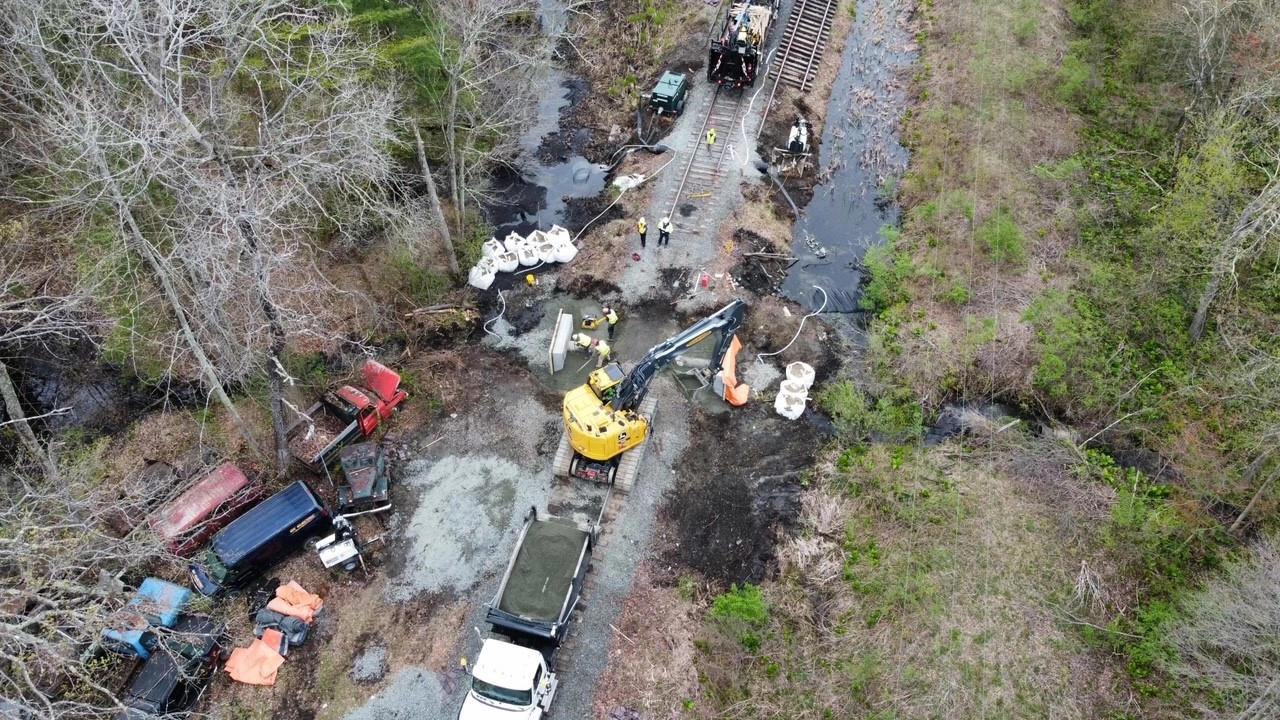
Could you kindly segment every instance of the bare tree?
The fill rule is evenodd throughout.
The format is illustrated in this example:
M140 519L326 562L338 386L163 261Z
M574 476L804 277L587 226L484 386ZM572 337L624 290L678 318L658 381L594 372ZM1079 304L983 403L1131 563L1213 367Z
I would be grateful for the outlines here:
M419 129L415 123L413 129L415 140L418 160L423 178L427 187L429 208L435 225L440 233L442 242L447 255L447 259L450 270L455 276L460 273L457 256L450 231L444 215L430 167L427 160L424 143Z
M1178 658L1171 669L1194 687L1205 687L1218 702L1199 704L1200 717L1251 720L1276 717L1280 709L1280 555L1271 542L1263 541L1253 546L1250 557L1230 569L1225 576L1186 604L1186 620L1173 628L1168 639L1177 652Z
M1222 289L1224 282L1235 280L1236 266L1245 259L1255 256L1260 248L1273 238L1280 225L1280 154L1276 159L1276 166L1263 190L1249 202L1237 219L1230 233L1219 247L1209 272L1209 279L1201 295L1189 331L1192 340L1199 340L1202 336L1211 307Z
M91 320L85 311L88 301L83 288L58 289L56 281L63 276L54 265L55 259L49 258L28 239L28 228L19 220L0 227L0 351L13 352L33 344L41 344L54 340L73 340L91 334ZM58 471L52 447L40 444L19 400L5 357L0 356L0 400L9 419L0 426L12 426L29 455L41 464L47 477L54 478Z
M1172 17L1172 32L1183 39L1175 47L1185 72L1185 78L1192 91L1189 104L1183 111L1183 119L1188 118L1198 105L1207 98L1217 103L1224 100L1225 84L1228 74L1226 68L1233 36L1243 15L1244 3L1239 0L1182 0L1175 5Z
M238 417L221 384L265 372L270 394L277 464L287 465L282 355L291 334L325 332L313 310L315 293L334 291L312 264L310 239L321 230L351 233L382 211L392 166L387 150L395 140L390 128L397 95L377 78L376 57L336 18L287 2L163 0L147 4L104 0L67 0L10 9L0 22L9 47L6 94L27 111L18 119L31 134L23 148L27 161L48 171L48 203L89 213L112 207L132 253L146 263L166 300L183 342L183 357L193 360L225 407Z
M436 99L447 166L451 199L456 214L457 232L461 235L468 205L473 200L483 197L491 162L509 160L519 154L519 135L533 124L541 99L535 90L550 68L551 50L558 37L544 32L534 24L539 8L537 0L441 0L419 4L417 10L427 25L436 29L433 46L445 78L443 90Z
M143 534L121 539L105 529L107 514L121 510L121 498L85 467L65 467L59 478L36 479L6 471L0 489L0 605L0 696L17 705L7 710L26 709L32 718L96 717L118 708L113 688L105 686L100 672L85 654L112 612L123 604L118 578L165 554L155 536Z

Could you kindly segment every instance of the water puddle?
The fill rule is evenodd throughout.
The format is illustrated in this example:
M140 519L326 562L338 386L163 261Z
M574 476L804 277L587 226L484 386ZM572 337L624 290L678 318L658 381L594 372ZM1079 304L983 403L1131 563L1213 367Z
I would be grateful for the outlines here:
M197 406L203 404L205 395L196 384L172 380L155 386L129 380L129 370L94 361L96 349L82 343L56 347L38 347L25 349L23 358L9 367L20 400L29 417L44 416L32 422L38 432L63 430L73 428L106 433L120 432L145 412L161 407Z
M895 201L897 178L905 171L908 154L898 139L898 125L907 103L905 69L915 63L918 49L912 36L911 9L904 0L859 0L854 28L847 41L840 70L829 101L818 157L820 182L793 231L793 249L799 261L793 265L781 289L783 295L815 311L823 298L812 286L823 286L828 292L827 311L848 312L858 311L859 286L863 279L863 257L870 246L883 242L879 230L886 225L897 226L900 211Z
M564 130L559 127L561 113L584 96L587 86L579 79L552 72L546 79L547 92L543 94L536 123L521 136L522 155L513 166L501 168L493 176L493 191L498 199L485 209L489 222L497 227L496 236L502 238L511 231L526 234L534 229L549 229L553 224L566 225L566 200L595 197L606 188L607 167L589 161L579 153L590 139L590 130Z

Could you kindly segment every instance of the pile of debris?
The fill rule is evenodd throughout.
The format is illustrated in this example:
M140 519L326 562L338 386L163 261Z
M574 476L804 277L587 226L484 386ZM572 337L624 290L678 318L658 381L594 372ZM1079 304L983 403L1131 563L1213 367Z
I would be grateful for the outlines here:
M267 601L256 612L254 633L257 638L249 647L234 648L223 669L233 678L242 683L258 685L274 685L279 667L283 664L291 646L298 646L305 643L312 624L323 606L323 600L317 595L308 592L294 580L282 585L274 579L256 596L258 602Z

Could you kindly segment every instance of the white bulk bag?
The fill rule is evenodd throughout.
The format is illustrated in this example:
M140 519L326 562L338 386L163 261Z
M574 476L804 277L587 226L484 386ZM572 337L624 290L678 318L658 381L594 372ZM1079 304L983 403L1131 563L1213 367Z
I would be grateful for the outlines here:
M545 233L548 239L553 242L572 242L572 238L568 230L558 225L553 225L550 230Z
M539 263L538 254L534 248L526 245L520 248L517 252L519 264L523 266L532 266Z
M487 290L493 282L495 277L494 273L487 268L479 264L470 270L468 278L468 283L480 290Z
M805 410L806 400L805 396L799 396L789 393L783 392L779 392L775 399L775 410L782 416L790 420L794 420L799 418Z
M512 251L506 251L493 258L495 269L501 272L514 272L519 266L519 257L517 253Z
M555 262L556 250L557 246L549 242L541 242L535 249L539 261L543 263L551 263Z
M525 238L519 234L513 231L505 238L505 245L507 250L513 251L517 251L519 247L525 244Z
M555 250L554 261L561 263L567 263L573 260L576 256L578 252L578 248L571 242L559 242L554 244Z
M802 362L793 362L788 365L786 369L786 380L800 384L807 388L811 387L814 381L815 374L813 367L806 363Z
M808 386L796 381L786 380L781 383L781 392L800 397L807 398Z
M492 258L506 251L506 249L502 242L492 238L483 244L482 249L482 256L488 258Z

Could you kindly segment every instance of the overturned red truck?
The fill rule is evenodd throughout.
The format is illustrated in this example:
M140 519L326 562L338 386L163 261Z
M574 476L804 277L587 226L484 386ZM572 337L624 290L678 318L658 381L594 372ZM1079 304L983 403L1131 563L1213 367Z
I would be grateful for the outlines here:
M347 385L328 391L299 418L287 431L288 446L293 456L314 472L323 475L336 460L341 449L355 440L371 435L409 395L400 386L400 375L376 361L368 360L363 367L363 387L359 388Z

